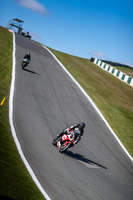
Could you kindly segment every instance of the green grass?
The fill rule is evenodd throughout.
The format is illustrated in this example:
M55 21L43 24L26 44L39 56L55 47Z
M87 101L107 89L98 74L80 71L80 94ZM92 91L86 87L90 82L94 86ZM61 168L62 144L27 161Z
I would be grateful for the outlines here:
M0 106L0 199L4 199L23 200L44 200L43 196L33 181L27 170L24 165L19 155L11 133L9 122L9 95L11 79L12 65L12 52L13 48L12 39L13 38L12 33L11 33L6 29L2 27L0 27L0 104L4 97L6 97L6 100L4 106Z
M133 88L130 86L122 82L115 77L101 69L97 66L94 64L88 59L81 58L60 52L49 48L74 77L84 89L88 94L97 106L108 122L112 128L123 144L132 156L133 156Z

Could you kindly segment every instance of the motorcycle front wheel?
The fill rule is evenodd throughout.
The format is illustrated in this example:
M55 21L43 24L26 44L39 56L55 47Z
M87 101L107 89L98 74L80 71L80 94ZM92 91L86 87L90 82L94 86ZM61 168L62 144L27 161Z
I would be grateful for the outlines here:
M56 146L58 141L61 140L61 139L62 138L57 136L54 140L53 138L52 144Z
M22 65L22 69L24 69L27 65L27 63L23 62Z
M71 145L71 143L68 143L68 144L64 146L64 143L63 143L60 148L59 151L61 153L65 152Z

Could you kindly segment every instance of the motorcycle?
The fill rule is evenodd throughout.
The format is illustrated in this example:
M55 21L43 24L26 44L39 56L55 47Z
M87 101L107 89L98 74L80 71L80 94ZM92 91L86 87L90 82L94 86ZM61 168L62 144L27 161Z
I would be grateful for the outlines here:
M72 132L68 134L62 134L64 135L59 137L58 135L55 139L54 139L52 143L53 145L58 147L60 153L61 153L65 152L68 148L73 147L75 144L75 136L74 132Z
M26 58L23 58L22 62L21 60L22 69L24 69L30 62L31 61Z

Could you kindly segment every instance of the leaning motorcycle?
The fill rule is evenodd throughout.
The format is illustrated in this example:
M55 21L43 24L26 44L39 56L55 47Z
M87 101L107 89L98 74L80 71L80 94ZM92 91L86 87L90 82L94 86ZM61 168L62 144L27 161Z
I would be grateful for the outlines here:
M29 64L30 60L26 59L28 58L23 58L22 62L21 60L22 69L23 69Z
M61 153L65 152L68 148L73 147L75 144L75 134L73 133L69 133L71 134L65 134L62 136L58 137L58 136L53 140L52 144L58 147L60 153Z

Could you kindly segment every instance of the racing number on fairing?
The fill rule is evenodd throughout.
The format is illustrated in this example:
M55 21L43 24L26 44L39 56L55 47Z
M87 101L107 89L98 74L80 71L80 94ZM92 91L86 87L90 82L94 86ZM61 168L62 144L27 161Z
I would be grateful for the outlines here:
M62 138L63 141L67 139L69 137L66 135L65 134Z

